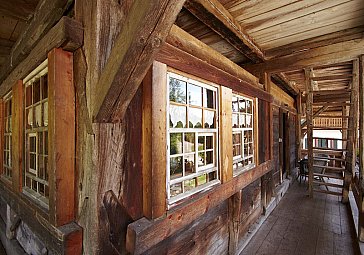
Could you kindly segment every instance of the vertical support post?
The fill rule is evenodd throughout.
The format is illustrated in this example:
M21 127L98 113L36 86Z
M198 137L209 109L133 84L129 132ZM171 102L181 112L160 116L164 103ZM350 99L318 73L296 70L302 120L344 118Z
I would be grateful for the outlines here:
M355 170L356 158L357 130L358 132L358 104L359 106L358 98L359 90L358 92L359 86L359 60L357 59L353 61L353 79L351 89L350 100L351 106L350 104L349 115L350 117L348 125L348 135L346 161L345 174L343 192L342 202L346 204L349 200L349 194L352 177Z
M233 149L232 132L232 90L225 87L221 87L220 98L221 105L220 110L220 118L221 130L220 134L221 154L221 180L223 184L233 178L233 154L232 147Z
M12 148L11 155L12 157L13 187L16 192L21 192L22 188L23 178L23 169L22 165L23 159L23 144L24 146L23 137L23 124L24 120L23 111L23 105L24 89L23 82L20 80L14 84L12 90Z
M49 128L48 132L49 160L49 167L50 171L49 184L50 191L49 208L50 222L57 227L67 224L74 220L75 216L75 126L75 93L73 81L73 54L61 49L53 49L48 55L48 72Z
M312 121L313 119L312 115L313 109L312 105L313 101L313 88L311 80L311 72L309 69L305 69L305 77L306 99L306 108L307 130L307 138L308 152L308 156L309 186L309 195L312 199L313 195L313 143L313 125Z
M143 150L143 208L144 216L150 219L158 218L166 213L166 167L167 151L166 146L160 146L167 144L166 135L166 116L167 88L167 65L155 61L143 82Z
M301 133L301 126L302 108L302 94L300 90L298 94L296 97L297 116L296 123L296 133L297 131L296 138L296 159L299 160L301 159L302 140Z
M236 193L231 197L229 199L229 238L229 255L234 255L237 253L239 240L239 236L240 218L241 210L242 196L242 192L240 189L240 191Z
M364 133L364 57L362 54L359 59L359 116L359 167L360 171L359 172L359 177L360 183L359 181L360 188L359 186L360 196L360 205L358 206L359 210L359 241L364 242L364 195L363 197L364 189Z

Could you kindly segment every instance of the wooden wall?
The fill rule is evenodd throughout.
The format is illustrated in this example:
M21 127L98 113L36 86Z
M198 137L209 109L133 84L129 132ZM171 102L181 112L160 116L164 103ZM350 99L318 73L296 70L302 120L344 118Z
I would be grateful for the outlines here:
M273 116L273 167L272 172L274 185L277 186L280 182L280 178L279 151L279 133L280 135L279 128L280 118L279 109L277 106L272 106Z

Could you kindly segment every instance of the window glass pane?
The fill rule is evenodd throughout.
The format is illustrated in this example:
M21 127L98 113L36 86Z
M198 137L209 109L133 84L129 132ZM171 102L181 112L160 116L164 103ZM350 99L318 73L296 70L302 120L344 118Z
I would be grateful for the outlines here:
M195 179L192 179L184 181L184 186L185 192L191 190L196 187L196 183Z
M182 177L183 173L182 156L178 156L180 157L171 157L170 160L170 179L172 180L177 178Z
M198 153L198 167L201 167L205 165L205 152L202 152Z
M184 140L184 153L194 152L195 150L195 134L193 133L185 133Z
M26 107L30 106L32 103L32 86L28 86L26 89Z
M238 119L239 115L237 114L232 114L232 124L233 128L238 128L239 127L238 124Z
M43 104L43 124L44 126L48 126L48 101L44 103Z
M182 128L186 127L186 107L182 106L180 106L170 105L170 127L173 128Z
M207 151L206 154L206 165L211 164L213 164L213 151Z
M233 136L233 144L241 144L241 133L234 133Z
M34 120L33 119L33 108L30 108L26 110L26 113L27 127L25 128L29 129L33 127Z
M30 166L31 170L36 170L36 155L34 154L30 154Z
M174 102L186 104L186 82L174 78L170 78L169 83L169 99Z
M211 90L205 88L203 89L204 91L204 97L203 95L204 101L204 105L202 106L209 108L215 109L216 108L215 105L215 92Z
M232 111L235 112L239 112L238 98L236 97L232 97Z
M29 151L32 152L36 152L36 136L33 136L29 137Z
M210 172L208 175L208 180L210 181L218 179L217 178L217 173L215 172Z
M244 144L244 157L248 156L248 145L246 144Z
M253 143L250 143L249 146L249 155L253 155L254 149L253 151L254 146L253 148Z
M213 149L213 136L206 136L206 149Z
M247 128L251 128L252 126L252 116L248 114L247 116L246 114L246 126Z
M178 154L182 154L183 150L182 149L182 133L171 133L170 136L170 155Z
M233 157L241 155L241 146L239 145L234 145L233 148Z
M48 98L48 76L47 74L43 76L43 80L42 93L42 99L44 99Z
M251 113L253 113L252 110L252 101L250 100L248 100L246 101L247 105L247 113L253 114Z
M170 196L173 197L177 195L182 193L182 183L176 183L178 184L174 184L170 186Z
M189 104L192 105L198 106L202 106L202 88L198 86L192 84L188 84L188 96Z
M240 114L239 116L239 120L240 126L241 128L245 128L246 127L245 114Z
M40 101L40 81L39 79L37 80L33 83L33 104L34 104Z
M195 172L195 154L188 154L190 155L186 155L184 156L185 168L185 175L187 175L191 174Z
M204 174L198 177L197 178L197 186L203 185L203 184L207 183L207 176L208 175Z
M42 126L42 106L43 105L39 104L35 106L35 126L38 127Z
M207 128L215 128L215 111L204 110L204 115L205 123L204 127Z
M240 98L239 101L239 110L241 113L245 113L246 111L246 101L244 99Z
M201 151L205 150L205 136L199 136L198 139L198 150Z
M189 117L189 127L192 128L202 128L202 109L194 108L189 108L188 119Z

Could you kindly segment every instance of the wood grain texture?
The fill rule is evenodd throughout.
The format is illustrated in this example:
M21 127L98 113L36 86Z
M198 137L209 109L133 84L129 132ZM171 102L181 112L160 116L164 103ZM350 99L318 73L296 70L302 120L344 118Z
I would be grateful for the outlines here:
M185 7L200 20L223 38L227 41L235 48L244 55L250 59L255 63L258 63L265 59L263 51L260 48L248 34L241 28L239 24L224 7L219 1L215 0L190 0L185 3Z
M46 59L48 52L55 48L61 47L68 51L74 51L82 45L83 39L83 30L80 24L76 21L72 19L67 17L63 17L56 25L35 44L23 60L16 65L12 66L12 70L8 75L2 82L0 86L0 95L4 96L10 89L11 87L17 80L22 79Z
M308 167L309 177L308 175L309 181L309 188L308 192L310 197L313 197L313 143L313 110L312 106L313 102L313 96L312 92L313 90L313 86L310 78L311 78L312 75L310 70L306 69L305 69L306 91L306 110L307 132L307 138L308 160Z
M242 191L239 191L231 197L230 197L228 201L229 205L229 254L234 255L237 253L239 241L239 229L241 222L240 217L241 219Z
M360 212L359 217L358 237L360 241L364 242L364 204L363 195L364 189L363 191L364 161L364 57L362 54L359 58L359 170L360 168L359 175L359 181L360 179L359 187L359 191L360 197L358 205L359 211Z
M59 49L53 49L48 56L48 70L49 112L49 128L48 133L49 159L50 179L49 177L50 198L49 200L50 222L56 226L61 226L74 220L75 214L74 210L75 196L75 124L75 94L73 80L73 54Z
M163 44L168 33L171 27L183 5L184 1L180 0L159 0L155 2L147 2L140 0L135 0L132 5L123 27L115 42L109 58L101 75L98 83L94 108L93 113L95 120L99 122L116 121L122 120L128 105L142 81L157 52Z
M160 217L166 213L166 183L167 137L166 129L167 125L167 104L166 106L168 92L167 91L167 65L155 61L143 82L143 188L144 214L147 218L152 219Z
M0 75L2 81L21 61L25 59L28 55L38 43L48 32L61 18L70 5L72 1L68 0L40 0L38 5L34 12L34 16L33 17L25 29L22 34L17 40L12 48L11 54L7 61L7 68L3 69Z
M13 189L17 192L21 192L23 184L23 149L24 143L23 136L23 121L24 123L23 114L24 86L22 80L18 80L14 85L13 83L12 92L12 98L13 102L12 107L12 149L13 185Z
M237 177L225 183L220 185L213 189L204 193L192 201L189 201L182 207L177 208L168 212L167 216L153 221L143 218L134 222L128 226L127 239L127 251L133 254L141 254L147 251L152 247L175 233L180 229L187 225L213 208L254 181L260 178L261 176L269 171L271 162L268 161L256 167L243 173Z
M226 182L233 178L233 153L232 149L233 145L232 136L232 90L225 87L221 87L220 94L220 146L221 174L221 179L222 183Z

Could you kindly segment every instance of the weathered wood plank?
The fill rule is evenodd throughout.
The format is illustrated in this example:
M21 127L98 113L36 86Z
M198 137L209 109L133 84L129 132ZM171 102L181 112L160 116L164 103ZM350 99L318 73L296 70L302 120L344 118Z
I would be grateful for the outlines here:
M49 209L50 222L56 226L62 226L74 220L75 214L74 207L75 199L75 174L74 170L75 164L75 96L73 80L73 54L59 49L53 49L48 56L48 65L49 79L48 83L49 99L49 125L48 136L49 156L50 182L49 186L50 190Z
M364 55L361 55L359 59L359 170L360 168L359 177L360 182L359 185L359 191L360 197L358 205L359 211L359 224L358 233L359 231L358 237L361 242L364 242L364 204L363 195L364 189L363 183L364 183L363 179L364 173Z
M244 55L250 59L255 63L260 63L264 58L264 52L260 48L248 34L243 30L238 22L234 18L225 8L219 1L215 0L190 0L185 3L185 7L194 15L205 24L227 41L235 48Z
M167 113L166 104L168 92L167 91L167 65L157 62L153 62L151 69L147 74L143 82L143 169L143 208L144 214L147 218L152 219L158 218L166 213L166 187L165 183L166 177L167 142L166 137L166 119Z
M309 188L309 196L313 198L313 179L314 181L313 174L313 127L313 111L312 107L313 101L313 95L312 93L313 89L313 85L310 78L311 78L311 71L307 69L305 69L305 78L306 100L306 111L307 133L307 142L308 156Z
M221 85L228 87L235 91L242 92L246 95L254 97L257 97L266 101L272 101L272 96L258 87L250 84L253 84L249 82L224 71L210 64L204 60L198 58L167 43L166 43L161 50L157 54L156 60L166 64L174 68L182 71L196 76L215 83Z
M29 20L32 16L36 8L36 2L27 2L23 0L16 0L12 1L0 1L0 13L13 18L18 19L25 21Z
M28 55L38 43L58 21L62 17L64 13L73 2L69 0L41 0L38 4L33 17L29 24L15 43L12 49L11 54L7 60L7 63L3 66L7 66L2 71L0 75L1 82L22 60L26 59ZM20 6L15 8L21 8Z
M221 107L220 112L220 140L221 148L220 152L221 158L220 156L221 162L221 176L222 182L226 182L233 178L233 164L232 166L233 159L233 152L231 148L233 147L232 134L232 90L225 87L221 87L220 94L220 102Z
M44 61L47 57L48 52L54 48L62 47L65 50L70 51L74 51L82 45L83 41L83 30L80 24L76 21L72 19L67 17L63 17L31 50L30 52L24 60L16 66L14 66L12 71L7 77L0 85L0 95L2 96L6 94L14 83L18 80L22 79L35 68Z
M309 67L321 66L339 63L348 61L352 60L356 58L363 53L364 44L364 40L352 40L350 41L342 42L316 48L302 52L292 55L275 58L260 64L250 65L245 65L244 68L253 73L257 73L263 70L270 73L274 73L297 70Z
M254 168L223 184L222 184L211 190L206 192L192 201L187 201L183 207L179 207L174 210L173 209L167 213L167 216L153 221L143 218L134 222L128 226L127 239L127 251L133 254L141 254L149 249L158 243L172 235L177 231L190 223L202 215L206 213L209 209L214 207L254 181L258 179L270 170L271 161L268 161Z
M234 255L237 253L238 249L239 239L240 218L241 216L242 192L241 190L235 194L231 197L229 199L229 254Z
M120 121L123 117L127 108L143 79L157 52L164 42L166 37L184 2L183 0L160 0L152 2L147 2L140 0L134 1L123 27L118 36L111 51L110 56L101 74L97 87L96 85L95 103L93 111L93 115L96 122Z

